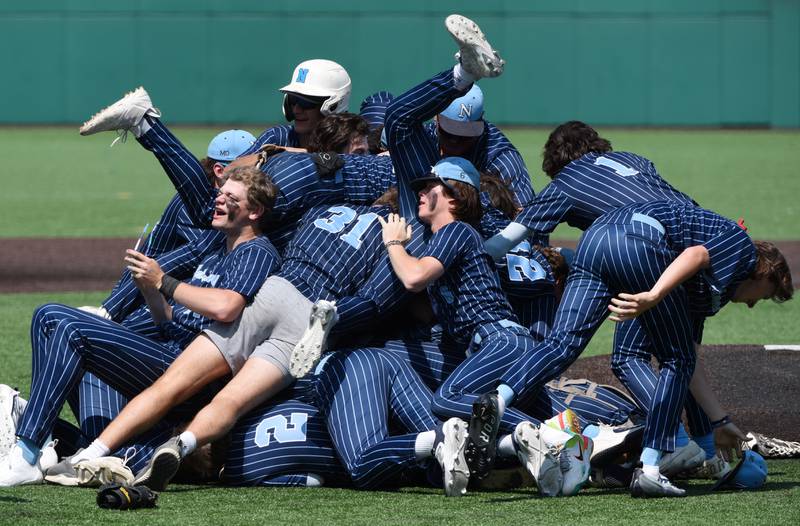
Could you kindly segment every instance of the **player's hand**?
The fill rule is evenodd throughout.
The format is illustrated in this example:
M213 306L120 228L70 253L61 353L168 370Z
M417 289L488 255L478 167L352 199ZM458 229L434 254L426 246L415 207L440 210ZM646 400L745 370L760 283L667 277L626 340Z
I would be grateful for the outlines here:
M267 161L271 156L287 151L287 149L283 147L274 144L266 143L259 148L257 155L257 159L255 165L255 167L260 169Z
M611 304L607 307L613 314L608 318L615 322L623 322L635 318L648 310L657 304L660 300L654 293L650 291L635 294L621 293L615 298L611 298Z
M407 224L405 218L391 212L386 220L379 216L378 219L382 226L382 236L384 244L388 243L390 241L399 241L404 245L412 236L412 229L411 225Z
M715 444L718 449L725 460L729 462L733 460L734 456L741 458L742 452L742 443L747 440L746 435L734 424L731 422L715 429L714 434Z
M131 272L137 286L142 287L146 287L159 289L164 273L156 260L152 259L137 251L129 249L126 252L125 262L127 263L127 267Z

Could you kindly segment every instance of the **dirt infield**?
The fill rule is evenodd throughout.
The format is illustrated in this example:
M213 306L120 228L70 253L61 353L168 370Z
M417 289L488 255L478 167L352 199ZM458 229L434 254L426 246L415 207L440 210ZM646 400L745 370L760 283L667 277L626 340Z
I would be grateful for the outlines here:
M712 384L718 393L724 393L723 405L730 410L735 422L745 431L751 430L784 439L800 441L800 352L786 351L765 351L759 346L708 346L701 350L700 357L704 361ZM21 292L95 291L110 290L123 269L122 257L126 248L133 246L135 239L5 239L0 254L0 293ZM570 369L568 375L572 377L586 377L598 382L619 385L610 370L608 355L578 360ZM800 282L800 241L776 242L787 258L796 282ZM557 245L574 247L574 242L553 243Z

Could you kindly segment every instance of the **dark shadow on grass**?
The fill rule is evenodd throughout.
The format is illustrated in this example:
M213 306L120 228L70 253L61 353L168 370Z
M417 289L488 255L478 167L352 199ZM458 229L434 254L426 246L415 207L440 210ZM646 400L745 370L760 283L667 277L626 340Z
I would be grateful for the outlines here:
M186 486L170 487L163 491L158 493L180 493L210 490L232 488L236 488L235 486L231 486L215 485L210 484L208 485Z
M31 500L17 497L7 496L0 496L0 502L19 503L26 503L31 502Z

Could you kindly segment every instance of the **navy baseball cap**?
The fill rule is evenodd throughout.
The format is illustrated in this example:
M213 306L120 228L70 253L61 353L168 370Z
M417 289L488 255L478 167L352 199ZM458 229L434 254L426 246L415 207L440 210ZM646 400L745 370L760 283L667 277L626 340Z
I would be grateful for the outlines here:
M716 483L711 490L730 489L749 490L761 488L766 481L768 469L765 461L761 455L750 450L745 450L739 463Z
M230 162L234 160L238 157L255 143L256 139L253 135L244 130L233 129L225 131L215 136L208 145L207 156L208 158L223 162Z
M361 103L359 113L367 122L370 129L374 129L384 124L386 110L394 97L390 92L384 91L379 91L369 96Z
M452 135L467 137L477 137L482 135L484 131L484 123L483 119L484 111L484 98L481 89L474 83L473 87L464 95L452 101L450 105L438 115L438 122L440 127L446 132Z
M413 190L418 191L430 182L440 182L456 193L453 187L448 184L447 181L458 181L470 185L479 191L480 187L480 174L471 162L461 157L447 157L442 159L433 166L429 176L418 178L410 182Z

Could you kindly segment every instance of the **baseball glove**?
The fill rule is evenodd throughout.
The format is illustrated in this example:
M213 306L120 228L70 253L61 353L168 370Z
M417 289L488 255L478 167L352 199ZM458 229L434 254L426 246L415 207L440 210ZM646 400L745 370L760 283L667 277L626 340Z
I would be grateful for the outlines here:
M273 144L268 143L261 146L257 154L257 160L255 166L256 168L260 169L267 160L272 156L286 151L286 149L280 146Z
M100 508L124 510L142 508L154 508L157 504L158 493L151 490L145 486L133 486L117 484L109 484L100 487L97 496L97 503Z
M759 433L749 432L747 435L748 439L743 445L743 449L749 449L760 454L763 458L779 459L800 458L800 442L789 441L767 437Z

